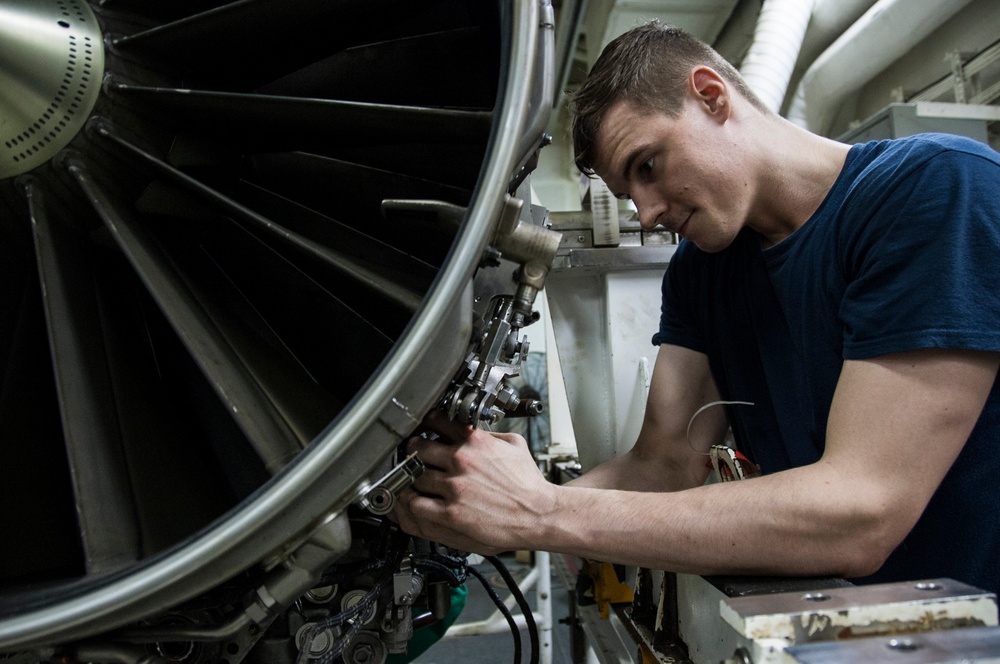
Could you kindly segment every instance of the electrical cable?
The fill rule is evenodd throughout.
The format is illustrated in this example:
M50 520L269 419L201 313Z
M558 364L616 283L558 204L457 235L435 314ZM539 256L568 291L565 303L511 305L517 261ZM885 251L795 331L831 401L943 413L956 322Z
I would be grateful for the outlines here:
M341 657L364 625L361 615L373 605L391 580L406 553L406 538L391 543L383 556L377 556L374 562L368 562L363 566L381 571L373 585L354 606L316 623L309 631L300 646L296 664L304 664L313 658L309 655L312 642L323 630L339 627L346 623L347 627L328 651L318 658L318 664L331 664L336 659ZM414 565L437 571L453 587L465 583L469 573L477 578L492 601L508 623L514 640L514 664L521 664L522 654L522 641L520 631L512 614L484 575L473 567L467 566L464 558L437 553L413 558ZM525 618L530 643L529 664L539 664L539 636L532 611L517 583L502 561L494 556L486 556L485 560L489 561L501 576ZM324 577L329 579L337 574L329 574Z
M431 556L413 557L414 565L419 569L436 571L445 578L450 587L458 587L466 582L468 574L468 570L465 566L463 561L457 559L431 555Z
M423 571L432 571L445 578L450 587L457 587L466 583L470 574L479 580L488 595L498 610L504 617L510 629L514 643L514 664L521 664L522 656L522 641L520 631L514 618L506 604L499 596L491 584L478 570L468 567L466 558L435 553L430 555L414 559L414 565Z
M533 611L521 592L517 583L504 564L495 556L487 556L484 558L493 565L504 580L516 602L524 615L529 635L530 649L529 664L538 664L540 648L538 631L534 619Z
M522 647L520 631L510 611L485 577L479 571L472 567L468 567L467 571L477 578L481 583L489 596L506 620L511 630L514 641L514 664L521 664L521 655Z

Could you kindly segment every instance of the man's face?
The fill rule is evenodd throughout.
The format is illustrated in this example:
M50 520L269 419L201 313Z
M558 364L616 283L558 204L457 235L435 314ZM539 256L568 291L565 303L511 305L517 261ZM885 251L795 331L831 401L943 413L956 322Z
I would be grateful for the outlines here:
M711 113L696 99L689 96L677 117L673 118L659 112L636 109L625 102L618 102L608 112L598 133L595 170L618 198L631 198L637 208L641 226L648 231L659 225L692 241L703 250L711 252L719 251L730 244L747 219L750 200L749 184L736 161L732 138L724 121Z

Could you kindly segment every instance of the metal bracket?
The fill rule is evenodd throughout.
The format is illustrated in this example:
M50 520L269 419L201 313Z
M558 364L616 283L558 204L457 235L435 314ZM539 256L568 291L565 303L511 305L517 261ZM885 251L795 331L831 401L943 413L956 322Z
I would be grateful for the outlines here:
M373 485L365 489L358 503L363 508L377 515L383 515L391 511L394 506L399 493L412 484L415 479L421 475L425 467L414 452L408 456L380 479Z

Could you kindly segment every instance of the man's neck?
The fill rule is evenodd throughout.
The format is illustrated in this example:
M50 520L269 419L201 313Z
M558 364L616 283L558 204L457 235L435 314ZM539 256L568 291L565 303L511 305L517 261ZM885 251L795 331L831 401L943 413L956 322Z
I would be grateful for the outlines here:
M780 118L765 119L757 144L759 145L758 198L747 224L763 236L766 246L773 246L793 233L806 223L821 205L842 171L850 146L808 132Z

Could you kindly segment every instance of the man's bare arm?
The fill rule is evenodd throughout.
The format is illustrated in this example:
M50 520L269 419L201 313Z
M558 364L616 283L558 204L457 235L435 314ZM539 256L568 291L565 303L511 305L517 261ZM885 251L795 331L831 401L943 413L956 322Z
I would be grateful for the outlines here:
M396 516L408 532L477 552L519 549L549 550L609 561L684 572L859 576L873 572L908 533L963 446L980 413L996 377L1000 354L968 351L925 350L897 354L871 360L845 362L831 410L825 455L815 464L747 481L708 485L671 493L645 493L548 484L537 472L522 440L466 430L446 432L459 446L418 440L414 447L432 467L402 499Z
M674 491L702 484L707 476L706 454L711 445L721 441L728 425L722 407L707 409L700 414L687 430L692 417L703 406L719 399L718 392L709 370L706 355L682 347L663 345L659 349L653 372L642 428L633 448L628 453L609 459L570 483L571 486L640 491Z
M814 464L747 481L709 485L673 494L645 495L640 501L624 492L564 488L557 496L545 536L552 549L605 560L697 573L727 573L861 576L874 572L910 531L967 440L996 378L1000 354L972 351L922 350L845 363L830 412L825 454Z

